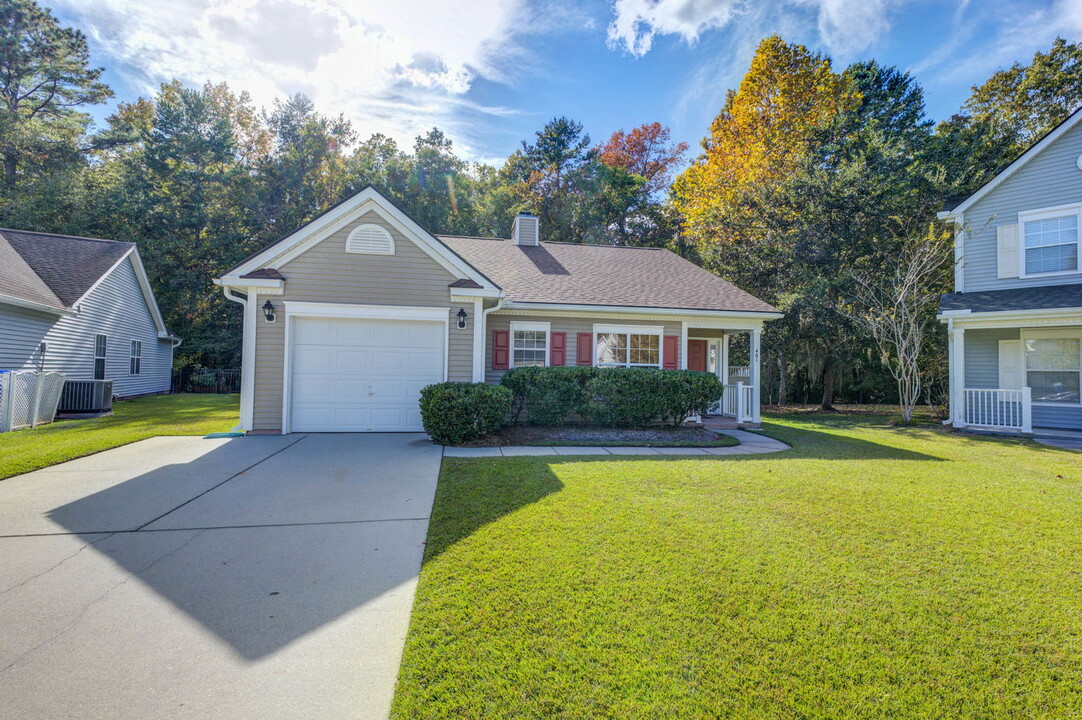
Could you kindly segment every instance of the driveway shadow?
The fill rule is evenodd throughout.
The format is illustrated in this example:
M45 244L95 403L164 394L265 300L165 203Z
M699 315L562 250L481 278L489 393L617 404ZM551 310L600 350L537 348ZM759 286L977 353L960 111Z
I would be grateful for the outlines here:
M301 436L301 441L237 464L259 438L235 439L189 462L165 465L53 509L48 518L88 542L139 581L220 638L247 660L258 660L364 605L376 605L416 577L422 558L428 514L440 457L439 448L417 447L414 439L369 438L357 440L355 449L344 436ZM423 481L405 475L417 469L410 453L421 453L431 475Z

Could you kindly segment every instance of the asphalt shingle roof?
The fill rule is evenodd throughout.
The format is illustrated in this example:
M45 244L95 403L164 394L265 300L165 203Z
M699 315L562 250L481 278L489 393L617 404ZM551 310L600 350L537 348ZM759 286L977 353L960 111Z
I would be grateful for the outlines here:
M132 243L5 229L0 229L0 237L4 242L0 243L0 293L39 303L61 307L70 307L133 247ZM51 299L45 292L46 288L51 294Z
M1082 284L1063 285L974 292L945 294L940 298L940 312L967 310L974 312L989 312L1082 307Z
M537 246L520 246L508 239L442 236L438 238L470 264L495 283L515 302L551 303L726 311L777 312L772 306L666 249L563 243L542 243Z

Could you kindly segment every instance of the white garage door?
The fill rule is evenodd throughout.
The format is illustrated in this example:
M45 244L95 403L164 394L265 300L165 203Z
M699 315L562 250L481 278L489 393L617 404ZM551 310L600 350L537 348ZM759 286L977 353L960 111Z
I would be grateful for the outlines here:
M291 429L295 432L343 432L422 431L418 394L423 387L444 380L446 326L443 322L421 321L315 318L297 317L292 327Z

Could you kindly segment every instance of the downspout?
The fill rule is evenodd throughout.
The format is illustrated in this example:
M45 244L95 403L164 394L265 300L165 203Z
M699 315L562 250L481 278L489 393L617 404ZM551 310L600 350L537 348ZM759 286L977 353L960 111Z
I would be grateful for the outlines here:
M487 319L489 314L501 309L504 305L505 297L501 295L498 298L496 303L490 308L482 310L480 323L482 339L482 353L481 364L482 368L481 377L481 381L484 382L484 366L485 362L484 355L484 349L487 343Z
M248 379L244 371L245 361L243 342L243 338L242 341L242 369L240 407L240 422L231 430L234 432L243 432L247 430L244 426L244 420L246 416L246 403L250 398L251 393L248 389ZM223 295L229 300L241 304L243 309L242 313L243 323L242 337L248 330L247 326L248 322L248 297L242 297L235 294L232 287L222 285Z

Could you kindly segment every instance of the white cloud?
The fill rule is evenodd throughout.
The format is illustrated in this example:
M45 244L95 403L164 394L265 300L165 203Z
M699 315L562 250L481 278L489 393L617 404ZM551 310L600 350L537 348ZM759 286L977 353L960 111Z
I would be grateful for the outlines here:
M248 90L259 105L269 106L274 98L297 92L309 94L322 112L347 114L362 135L380 131L409 146L413 137L435 124L448 131L467 155L475 153L470 133L478 118L503 116L512 111L473 104L465 95L478 78L512 83L520 73L528 72L529 58L516 43L516 29L523 26L524 0L470 0L466 2L428 2L424 0L100 0L55 0L54 7L89 35L99 62L109 65L136 92L152 94L160 83L176 78L189 85L225 81L235 90Z
M632 55L641 56L649 52L655 35L679 35L690 44L694 43L704 31L725 27L740 9L740 0L615 0L613 7L615 16L609 27L608 38L611 46L624 46Z
M706 32L736 25L759 37L774 30L757 21L769 16L776 20L786 15L786 11L810 12L816 20L820 42L833 54L848 57L866 50L890 31L889 11L893 0L744 0L615 0L613 6L614 16L609 26L608 36L610 46L623 48L632 55L642 56L650 52L655 35L675 35L692 45Z

